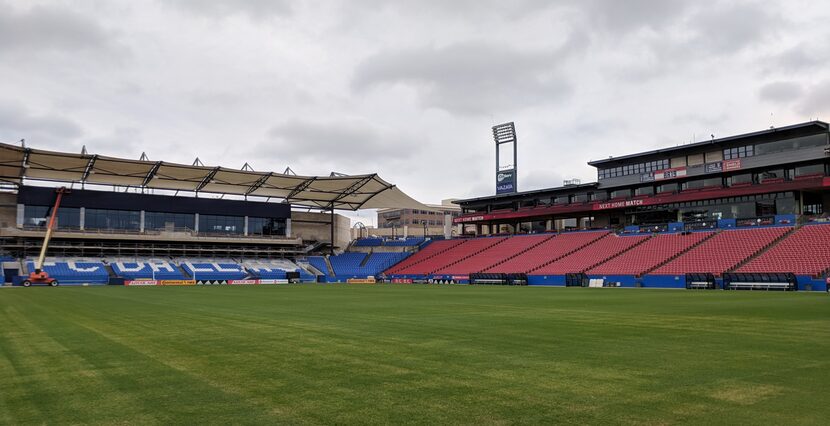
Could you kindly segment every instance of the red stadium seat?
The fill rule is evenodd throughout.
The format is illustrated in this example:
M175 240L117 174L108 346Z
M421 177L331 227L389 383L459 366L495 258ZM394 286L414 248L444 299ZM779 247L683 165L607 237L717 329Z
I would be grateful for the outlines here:
M765 228L725 230L650 273L670 275L692 273L710 273L718 275L729 270L771 244L793 228L790 227L770 227Z
M790 272L801 275L818 275L830 268L830 224L816 224L803 226L758 256L736 270L736 272L762 273L785 272Z
M483 272L494 273L526 273L541 267L553 261L569 254L607 235L609 231L589 231L585 232L571 232L559 234L528 250L520 256L515 256L504 262L489 268Z
M715 232L693 232L686 234L659 234L619 256L613 258L585 272L590 275L640 275L658 266L712 236Z

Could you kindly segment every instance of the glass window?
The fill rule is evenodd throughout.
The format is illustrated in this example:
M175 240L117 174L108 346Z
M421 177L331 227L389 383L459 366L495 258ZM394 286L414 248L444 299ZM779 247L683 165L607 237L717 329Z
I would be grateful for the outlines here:
M610 198L612 199L621 198L627 198L631 196L631 190L629 189L619 189L621 190L616 190L611 192L610 194Z
M607 192L602 191L604 192L597 192L590 194L590 197L591 201L602 201L607 199Z
M813 135L773 142L759 144L754 147L754 153L758 155L763 155L773 153L819 146L827 145L827 134L819 134L817 135Z
M657 193L674 192L678 190L678 184L676 183L668 183L660 185L659 185L656 190Z
M654 191L654 190L653 186L647 186L643 187L640 187L635 189L635 194L636 196L649 195L653 195Z
M703 180L703 186L708 188L715 187L722 187L723 185L723 179L719 177L716 177L712 178L708 178Z
M46 227L51 214L51 207L26 205L24 208L24 227ZM56 219L56 228L74 228L76 229L80 227L80 208L60 207Z
M681 190L684 190L699 189L704 187L704 181L702 180L693 180L691 181L683 182L681 185Z
M204 215L199 215L199 232L212 233L239 234L243 234L244 228L244 217L234 216Z
M813 165L801 166L795 168L795 176L816 175L823 175L825 172L825 166L822 164L815 164Z
M726 178L726 184L730 187L734 185L751 183L753 182L752 175L748 173L746 174L742 174L730 176Z
M576 194L572 195L571 200L574 203L580 203L588 201L588 194Z
M156 212L151 212L147 211L145 214L145 230L154 230L167 228L168 224L174 228L182 228L195 229L195 215L190 213L178 213Z
M140 211L135 211L100 209L85 209L84 225L85 229L109 229L136 230L140 230Z

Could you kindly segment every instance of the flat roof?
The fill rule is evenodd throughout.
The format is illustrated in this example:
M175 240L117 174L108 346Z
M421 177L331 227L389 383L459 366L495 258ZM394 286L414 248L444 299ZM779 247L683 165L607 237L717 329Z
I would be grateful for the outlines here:
M648 151L603 159L589 161L588 164L595 167L602 165L640 157L671 153L679 151L711 145L715 145L734 141L747 138L752 138L765 135L811 127L815 127L819 130L828 130L828 123L821 121L815 120L782 127L774 128L731 136L677 146Z
M452 201L457 204L461 204L482 201L496 201L504 199L508 199L514 197L523 197L529 195L533 195L550 192L559 192L567 190L582 189L595 189L599 186L597 182L590 182L592 183L587 183L575 185L566 185L557 187L541 189L505 194L501 194L465 199L461 199Z

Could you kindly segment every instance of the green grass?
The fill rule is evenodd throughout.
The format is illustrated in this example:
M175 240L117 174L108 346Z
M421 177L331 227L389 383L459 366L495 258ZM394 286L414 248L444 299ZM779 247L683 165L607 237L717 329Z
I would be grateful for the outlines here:
M830 298L827 294L745 292L400 285L307 285L281 286L146 288L37 288L0 290L0 423L198 424L257 423L371 423L474 424L489 423L736 424L825 424L830 416Z

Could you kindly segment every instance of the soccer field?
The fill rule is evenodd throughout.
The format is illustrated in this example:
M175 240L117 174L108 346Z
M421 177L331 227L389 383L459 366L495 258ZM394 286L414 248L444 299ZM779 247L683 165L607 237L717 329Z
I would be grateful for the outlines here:
M244 423L460 423L825 424L830 415L830 302L828 294L557 288L403 285L304 285L285 286L126 288L122 287L2 289L0 300L0 424L46 423L211 424Z

